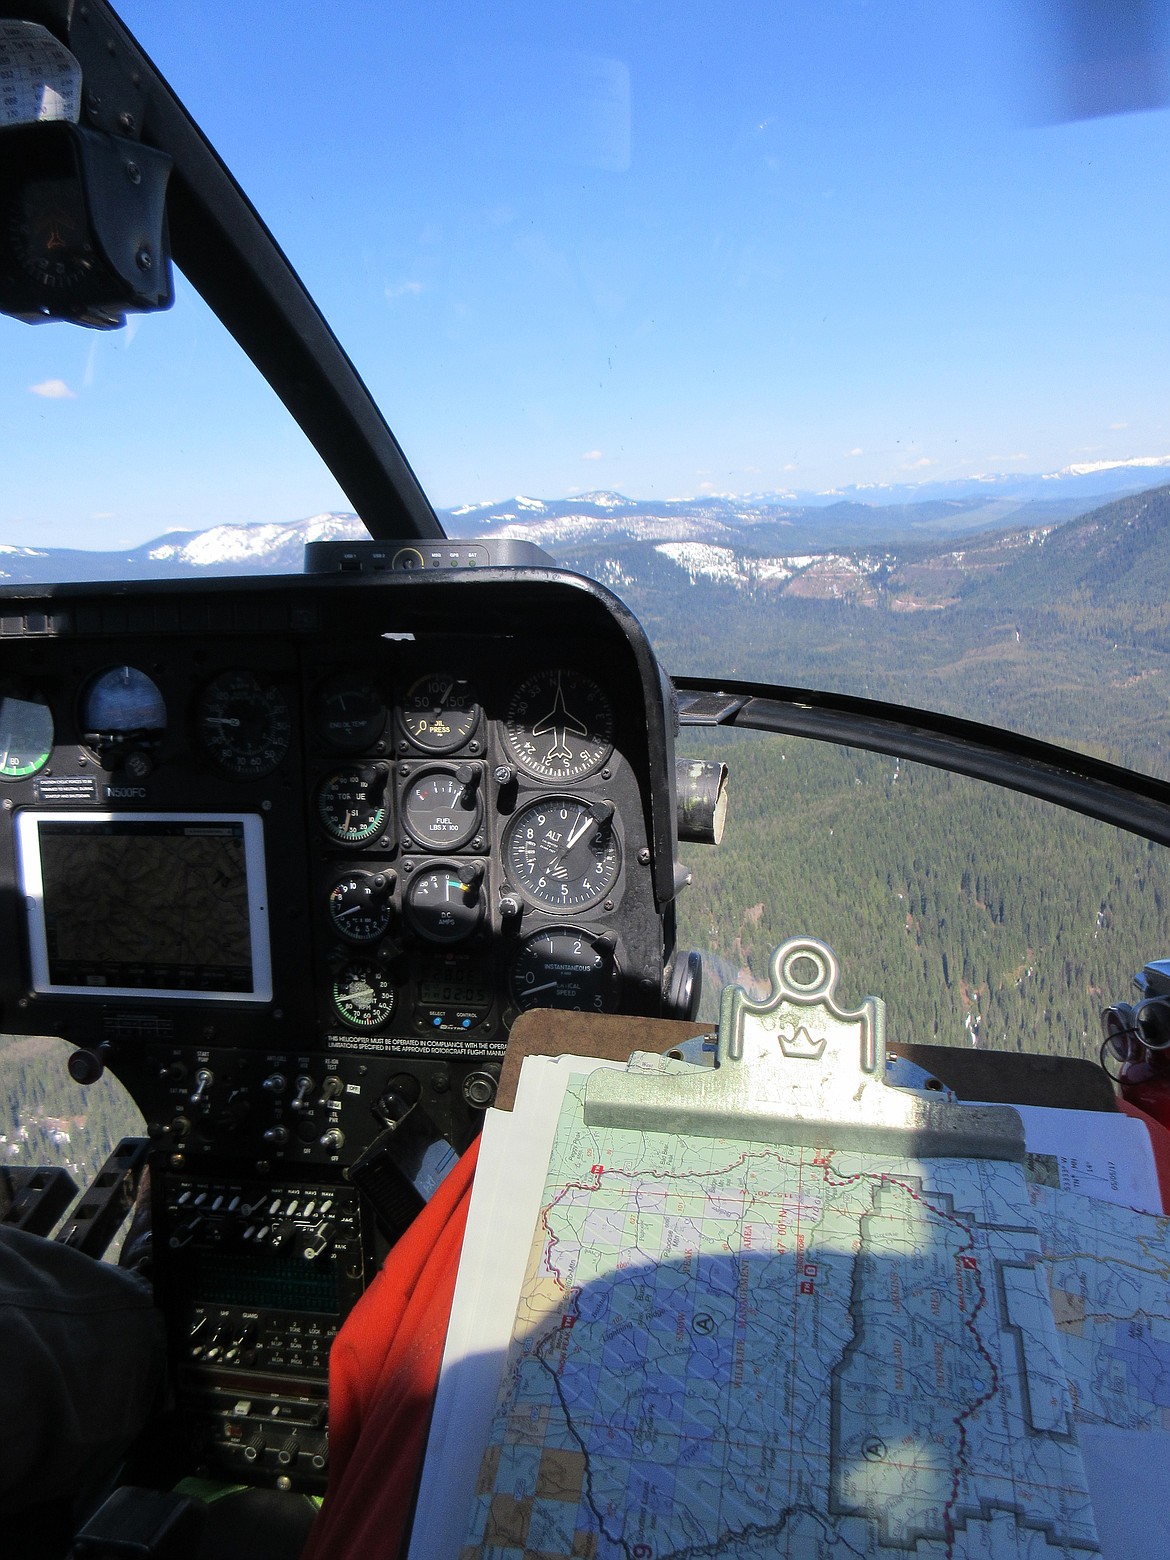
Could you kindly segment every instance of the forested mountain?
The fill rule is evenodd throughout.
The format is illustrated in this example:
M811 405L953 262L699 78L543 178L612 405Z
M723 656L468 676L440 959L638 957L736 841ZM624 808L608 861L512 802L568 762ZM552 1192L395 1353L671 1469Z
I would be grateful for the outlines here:
M720 848L689 846L683 852L694 881L679 900L681 943L702 950L708 987L703 1013L714 1017L723 981L766 982L770 951L789 936L809 933L828 940L843 962L842 1000L852 1004L869 992L887 1001L890 1045L899 1039L1095 1058L1100 1045L1099 1012L1108 1002L1130 996L1134 971L1166 951L1167 913L1170 909L1170 853L1133 836L999 788L885 757L788 737L696 731L686 734L686 755L718 758L729 764L732 788L728 830Z

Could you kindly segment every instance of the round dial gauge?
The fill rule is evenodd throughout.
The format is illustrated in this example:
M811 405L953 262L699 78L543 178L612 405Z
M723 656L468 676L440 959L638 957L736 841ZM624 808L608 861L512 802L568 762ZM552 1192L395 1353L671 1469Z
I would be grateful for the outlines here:
M132 666L119 666L102 673L90 684L82 703L81 722L84 732L107 734L163 731L166 725L166 707L160 690L147 674Z
M388 929L392 911L391 894L393 883L391 874L355 872L336 882L328 895L328 912L334 932L354 943L368 943L380 939Z
M388 712L381 692L373 680L358 673L341 673L330 678L317 689L313 702L313 717L318 733L332 746L346 752L359 752L371 747L382 737Z
M584 1011L614 1011L618 1004L620 973L609 936L595 936L571 926L552 926L535 932L524 938L512 962L509 981L512 1000L521 1011L537 1006Z
M31 180L24 185L12 206L8 224L10 246L14 257L28 278L47 289L60 292L68 291L86 280L97 268L99 261L91 240L80 187L76 179L56 177Z
M318 818L332 839L344 844L361 845L372 842L383 832L389 817L387 794L388 767L382 764L349 767L332 774L321 785L317 799Z
M332 984L332 999L335 1011L344 1022L357 1029L372 1030L384 1025L392 1017L396 1003L394 988L386 974L373 963L355 961L347 964L339 971Z
M479 719L480 709L474 690L467 681L441 673L431 673L416 680L407 691L400 714L401 724L407 736L419 747L429 752L451 752L462 746L472 735Z
M23 698L7 695L0 699L0 778L11 780L24 779L37 773L51 758L54 730L51 712L44 702L35 698Z
M439 944L455 943L467 939L478 927L484 914L484 896L481 890L482 868L466 869L454 864L442 864L434 868L420 872L413 879L405 900L406 916L415 931L426 940Z
M559 795L531 803L518 811L505 836L505 863L509 876L521 893L534 905L547 908L586 909L605 899L617 881L622 858L613 823L614 809L608 802L590 803Z
M402 819L414 839L425 848L438 851L457 850L479 831L482 809L478 792L479 772L465 765L458 773L444 770L432 770L416 776L407 787L402 800Z
M287 753L291 742L291 718L289 706L278 688L247 670L227 670L213 679L201 693L195 721L200 742L211 759L224 772L238 779L261 778L275 771Z
M509 702L504 730L506 742L518 766L529 776L561 781L585 778L601 769L612 752L613 713L608 699L596 682L587 675L567 669L550 669L531 676L516 689Z

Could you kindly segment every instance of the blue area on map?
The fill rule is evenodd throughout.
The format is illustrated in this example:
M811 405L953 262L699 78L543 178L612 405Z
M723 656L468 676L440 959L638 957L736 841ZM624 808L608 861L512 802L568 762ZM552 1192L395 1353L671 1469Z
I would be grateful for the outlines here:
M646 1510L656 1513L669 1515L673 1510L676 1477L674 1468L661 1466L651 1462L636 1462L630 1467L627 1485L628 1494Z
M1132 1392L1159 1407L1170 1407L1170 1348L1165 1341L1152 1336L1149 1329L1126 1322L1115 1326L1115 1343L1102 1349L1102 1356L1124 1365Z

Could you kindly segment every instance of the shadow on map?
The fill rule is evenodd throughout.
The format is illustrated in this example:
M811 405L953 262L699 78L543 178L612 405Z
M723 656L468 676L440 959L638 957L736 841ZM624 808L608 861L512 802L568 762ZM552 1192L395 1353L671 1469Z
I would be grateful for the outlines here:
M627 1215L618 1271L577 1286L574 1277L588 1265L588 1228L576 1250L557 1240L546 1246L547 1267L524 1287L518 1330L478 1474L467 1454L496 1404L499 1357L479 1354L455 1367L448 1384L459 1404L441 1498L449 1513L470 1502L476 1554L596 1560L678 1560L716 1555L1026 1556L1096 1554L1092 1517L1042 1270L935 1194L924 1204L918 1181L869 1187L855 1240L834 1245L818 1231L819 1209L791 1206L780 1226L739 1207L740 1255L710 1250L711 1234L647 1200ZM664 1233L643 1228L645 1219L669 1220L673 1259L655 1263L643 1255Z

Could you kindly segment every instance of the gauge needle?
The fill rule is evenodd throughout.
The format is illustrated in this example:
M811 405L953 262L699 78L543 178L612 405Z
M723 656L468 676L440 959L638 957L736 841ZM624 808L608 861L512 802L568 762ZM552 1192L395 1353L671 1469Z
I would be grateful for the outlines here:
M527 988L527 995L531 996L557 987L558 983L555 979L540 985Z
M579 817L579 821L573 829L565 843L565 851L570 850L590 829L595 821L590 813L584 811Z
M224 726L237 727L241 724L239 718L231 717L217 717L205 716L205 724Z

